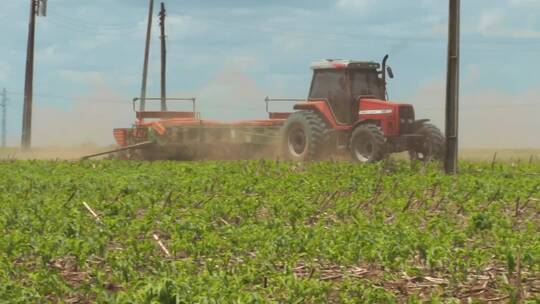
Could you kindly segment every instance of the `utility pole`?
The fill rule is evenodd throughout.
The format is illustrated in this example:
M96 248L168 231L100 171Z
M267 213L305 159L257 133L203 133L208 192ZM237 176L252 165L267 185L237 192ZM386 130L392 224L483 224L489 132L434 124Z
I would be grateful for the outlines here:
M446 143L445 170L447 174L456 174L458 170L458 134L459 112L459 83L460 61L460 0L449 0L449 27L448 50L447 84L446 99Z
M2 148L6 148L6 134L7 130L6 125L7 127L7 117L6 113L7 109L6 110L7 104L7 92L5 88L2 91L1 97L2 97L0 106L2 109L2 116L1 145Z
M35 37L36 16L46 16L47 6L47 0L30 0L30 5L29 28L28 34L27 55L26 64L24 97L23 120L21 145L23 150L27 150L31 148L32 116L33 90L34 57Z
M161 44L161 111L167 111L166 96L166 66L167 60L166 56L167 56L166 46L165 23L166 15L165 4L161 1L161 10L159 16L160 16Z
M144 59L143 70L143 74L141 91L140 104L140 111L144 111L145 109L146 96L147 84L148 70L148 66L150 47L151 34L153 18L153 14L154 0L149 0L149 11L147 28L146 39Z

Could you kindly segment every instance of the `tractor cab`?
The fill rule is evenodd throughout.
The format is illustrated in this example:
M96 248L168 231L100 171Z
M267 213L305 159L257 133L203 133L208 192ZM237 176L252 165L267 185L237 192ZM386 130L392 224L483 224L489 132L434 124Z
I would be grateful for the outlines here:
M330 59L315 63L311 66L314 71L312 82L309 94L309 100L325 100L329 105L338 123L344 125L354 123L357 118L360 97L386 101L386 63L387 57L385 57L381 69L381 64L373 62L354 61L344 60L334 60ZM389 75L393 77L390 67L388 69Z

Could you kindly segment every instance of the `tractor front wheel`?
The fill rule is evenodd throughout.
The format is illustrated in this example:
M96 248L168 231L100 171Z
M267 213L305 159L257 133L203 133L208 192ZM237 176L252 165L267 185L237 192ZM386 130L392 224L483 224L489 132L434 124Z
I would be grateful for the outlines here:
M296 161L303 161L314 160L320 155L326 136L328 130L326 124L320 116L311 111L299 111L294 113L288 118L283 127L282 138L282 154L285 159Z
M429 123L425 123L417 129L415 133L423 136L423 139L415 145L409 153L411 160L416 161L426 162L435 161L439 161L443 159L444 151L445 140L443 135L441 131L435 126Z
M385 147L386 141L383 133L379 127L373 124L364 124L355 128L351 135L349 147L353 161L363 163L371 163L379 161L383 159L385 155Z

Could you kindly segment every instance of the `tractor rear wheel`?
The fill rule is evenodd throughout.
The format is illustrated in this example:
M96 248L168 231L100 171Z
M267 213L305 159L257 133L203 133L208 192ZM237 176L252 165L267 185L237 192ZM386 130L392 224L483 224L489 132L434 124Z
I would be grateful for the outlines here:
M321 117L312 111L298 111L289 116L282 129L282 156L286 159L296 161L304 161L313 160L320 156L321 152L328 130L327 124L323 120Z
M423 140L414 146L413 148L409 153L411 160L416 161L426 162L435 161L439 161L443 159L444 153L445 140L443 135L441 131L433 124L425 123L417 129L415 133L419 134L424 136Z
M379 127L373 124L364 124L355 128L351 135L349 147L353 161L363 163L371 163L379 161L384 158L386 153L385 150L386 140L383 133Z

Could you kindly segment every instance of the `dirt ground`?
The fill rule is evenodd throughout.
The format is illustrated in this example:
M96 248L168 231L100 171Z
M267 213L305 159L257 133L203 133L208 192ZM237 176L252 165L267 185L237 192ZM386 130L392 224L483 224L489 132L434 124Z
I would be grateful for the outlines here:
M474 161L493 161L493 159L503 161L540 161L540 149L475 149L462 149L460 157L462 159Z
M0 160L11 159L21 159L28 160L32 159L41 160L76 160L86 155L92 154L108 150L112 147L84 146L79 146L75 147L46 147L34 148L27 152L23 152L18 148L12 148L0 149Z

